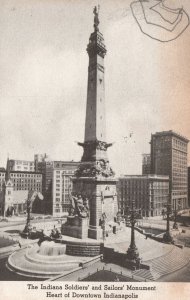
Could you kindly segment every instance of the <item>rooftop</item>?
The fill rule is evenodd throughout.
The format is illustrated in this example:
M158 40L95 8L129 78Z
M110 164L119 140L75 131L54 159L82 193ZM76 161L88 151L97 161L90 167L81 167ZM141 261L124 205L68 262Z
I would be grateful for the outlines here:
M145 175L122 175L118 178L121 179L156 179L165 180L169 180L169 176L165 175L149 174Z
M14 159L10 159L7 161L12 162L17 162L21 163L25 162L26 163L30 163L34 164L34 161L24 160Z
M188 138L184 136L179 133L172 131L174 130L170 130L168 131L157 132L154 134L151 135L154 136L174 136L178 138L183 140L184 141L188 143L189 141L189 139Z
M32 174L41 175L43 174L39 172L27 171L12 171L11 169L10 174L15 173L28 174Z

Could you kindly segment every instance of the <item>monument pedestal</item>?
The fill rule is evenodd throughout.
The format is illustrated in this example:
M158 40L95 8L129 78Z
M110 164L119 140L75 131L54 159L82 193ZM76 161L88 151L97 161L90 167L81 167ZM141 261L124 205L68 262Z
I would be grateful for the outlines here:
M90 219L88 233L88 237L92 239L102 239L102 229L101 225L102 219L102 215L105 214L105 222L113 221L116 216L118 209L117 199L116 186L116 178L102 178L78 177L80 178L73 177L73 193L78 193L84 198L88 198L89 202L90 214Z
M84 239L88 237L89 219L90 218L82 218L78 216L68 216L67 218L67 222L61 226L61 232L64 236L65 235L81 239Z
M88 231L88 237L92 239L96 239L97 240L102 239L103 236L101 227L99 225L98 227L90 225Z

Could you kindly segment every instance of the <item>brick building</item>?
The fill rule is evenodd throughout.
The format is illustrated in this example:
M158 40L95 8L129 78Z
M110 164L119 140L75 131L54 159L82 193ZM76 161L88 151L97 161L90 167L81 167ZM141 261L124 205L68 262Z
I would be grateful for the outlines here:
M188 205L190 208L190 167L188 167Z
M76 170L79 163L72 161L67 162L63 161L54 161L49 158L46 154L36 154L34 157L35 166L35 170L43 174L42 189L42 193L44 197L44 202L43 200L44 208L44 213L49 214L57 215L61 215L68 210L68 186L72 184L70 178L70 176L74 175L75 170Z
M11 159L10 161L8 158L7 165L7 170L10 171L19 171L30 172L34 172L35 170L34 162L33 161L19 160L15 160Z
M29 172L15 171L11 171L10 174L10 179L12 180L13 184L13 189L16 190L30 190L40 192L42 193L42 174L34 172Z
M53 161L45 154L36 154L34 157L35 172L40 172L42 175L42 193L44 197L43 206L44 204L43 211L46 214L52 214L52 188L53 168Z
M169 188L169 176L147 175L127 175L120 177L117 184L118 204L122 214L125 214L128 206L130 207L132 203L132 200L135 200L135 207L140 210L141 215L144 217L157 216L161 215L163 209L168 200Z
M53 173L52 194L52 214L55 216L60 216L67 212L68 212L69 207L70 203L69 192L71 192L72 188L72 182L71 177L73 177L76 170L80 163L71 161L66 162L60 161L54 161L53 166Z
M5 168L0 168L0 191L4 190L3 189L4 184L5 180L6 172Z
M188 144L189 140L181 135L170 130L170 131L157 132L151 136L151 173L159 175L168 175L170 179L170 200L174 209L176 204L177 209L183 209L188 207L188 202L187 198L188 190L187 162L187 158Z

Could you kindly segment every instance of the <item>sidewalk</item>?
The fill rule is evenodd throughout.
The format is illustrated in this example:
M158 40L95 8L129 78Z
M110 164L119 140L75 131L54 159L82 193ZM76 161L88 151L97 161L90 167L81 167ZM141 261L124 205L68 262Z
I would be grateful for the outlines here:
M131 271L127 269L111 263L106 264L106 263L100 261L86 268L81 268L81 269L67 275L61 275L53 278L53 277L48 280L53 281L80 281L86 278L87 277L92 275L99 271L107 271L115 273L119 275L123 275L124 276L130 280L131 278L131 281L145 281L144 279L138 276L134 276Z

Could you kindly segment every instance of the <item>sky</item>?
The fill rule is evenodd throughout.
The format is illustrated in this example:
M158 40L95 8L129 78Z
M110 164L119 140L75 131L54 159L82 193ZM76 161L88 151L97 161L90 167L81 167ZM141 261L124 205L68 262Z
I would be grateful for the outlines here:
M93 30L93 7L100 3L100 23L99 27L104 36L107 52L105 59L105 84L107 135L107 142L114 142L114 146L108 149L109 160L116 174L141 174L142 154L150 152L150 143L151 133L166 130L174 130L190 139L190 25L180 37L173 41L165 43L154 40L142 33L131 11L130 5L132 1L122 0L115 1L109 0L0 0L1 9L0 14L0 166L5 166L8 154L10 159L20 159L33 160L34 153L47 153L53 160L80 160L82 155L82 148L77 146L76 141L84 141L84 132L87 86L88 56L86 50L90 35ZM171 7L183 7L190 16L190 4L188 0L180 1L165 1ZM129 136L133 132L132 138L125 140L124 136Z

